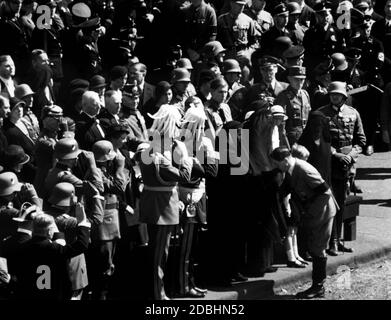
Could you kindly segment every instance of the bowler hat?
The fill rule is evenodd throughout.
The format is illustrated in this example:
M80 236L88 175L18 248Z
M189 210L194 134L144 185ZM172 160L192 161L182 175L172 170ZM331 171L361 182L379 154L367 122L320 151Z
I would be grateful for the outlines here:
M15 192L20 191L23 184L19 182L17 176L12 172L4 172L0 174L0 196L6 196L10 195Z
M70 81L69 86L69 90L71 91L75 89L81 88L88 89L89 85L89 81L82 79L77 78Z
M8 168L13 166L14 165L23 164L27 163L30 159L30 158L25 152L23 148L18 145L15 145L11 144L6 147L3 153L3 164Z
M107 86L105 85L107 85L104 77L100 75L95 75L91 77L89 81L89 88L92 90L102 88Z
M297 66L292 66L288 68L288 76L290 77L304 79L306 78L306 69L305 67Z

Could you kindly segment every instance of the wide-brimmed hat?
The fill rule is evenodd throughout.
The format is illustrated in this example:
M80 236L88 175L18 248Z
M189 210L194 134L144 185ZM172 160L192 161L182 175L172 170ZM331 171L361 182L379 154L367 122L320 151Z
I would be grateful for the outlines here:
M286 115L284 108L280 105L275 105L270 108L271 115L274 117L281 116L282 116L284 120L287 120L289 118Z
M3 159L2 163L7 167L11 167L15 165L19 165L27 163L30 159L30 158L25 152L23 148L18 145L15 145L11 144L6 147L3 153Z

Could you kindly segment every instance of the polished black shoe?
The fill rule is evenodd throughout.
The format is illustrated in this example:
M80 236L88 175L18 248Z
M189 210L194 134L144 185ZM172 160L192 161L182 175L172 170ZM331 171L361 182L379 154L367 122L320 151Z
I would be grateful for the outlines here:
M311 263L313 259L312 258L312 257L308 251L306 251L302 256L305 261L310 261Z
M370 156L374 153L374 149L372 145L371 145L367 146L367 147L365 151L365 155Z
M338 256L339 254L337 249L335 248L330 248L326 250L326 253L330 256Z
M297 260L295 261L288 261L287 263L287 267L292 268L306 268L306 265L302 263L301 263Z
M235 274L232 278L234 280L232 281L243 282L248 281L248 278L244 276L240 273Z
M322 286L315 286L313 285L308 289L302 292L297 293L296 297L299 299L307 299L320 298L325 296L325 288Z
M352 253L353 251L353 249L351 248L345 247L342 243L338 243L338 251L343 252Z
M209 290L201 288L195 287L193 287L193 289L201 293L202 293L206 294L208 291Z
M205 297L205 293L202 293L198 291L193 288L191 288L185 295L185 297L196 298L203 298Z
M265 273L273 273L277 271L278 269L279 268L275 267L269 266L271 267L268 267L265 269L264 270Z

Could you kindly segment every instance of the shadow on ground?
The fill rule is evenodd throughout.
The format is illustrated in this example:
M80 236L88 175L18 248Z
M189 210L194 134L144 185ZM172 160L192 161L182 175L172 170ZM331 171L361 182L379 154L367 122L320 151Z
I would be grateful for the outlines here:
M357 176L356 178L360 180L374 180L391 179L391 168L357 168Z

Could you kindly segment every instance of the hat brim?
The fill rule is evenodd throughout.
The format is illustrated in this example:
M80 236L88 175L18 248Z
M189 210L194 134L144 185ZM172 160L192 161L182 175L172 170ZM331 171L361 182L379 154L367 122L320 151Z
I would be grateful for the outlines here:
M293 75L289 76L288 74L288 77L297 78L301 79L305 79L308 78L304 75Z
M107 86L106 82L105 84L97 85L89 88L92 89L97 89L102 88Z
M285 11L287 12L276 13L275 16L289 16L289 11Z
M67 207L71 206L72 202L70 197L62 199L58 199L54 196L50 196L48 200L48 201L50 204L58 206Z
M72 152L68 154L67 154L60 159L68 160L72 159L76 159L81 152L81 150L79 149L77 150Z
M107 154L106 154L104 159L98 160L95 161L97 162L104 162L113 160L116 156L117 155L116 152L112 150L113 151L111 151Z
M239 73L243 72L239 69L231 69L224 72L225 73Z
M289 117L285 115L287 114L281 113L275 113L271 115L274 117L281 117L284 119L282 120L287 120L288 118Z
M25 164L30 161L30 156L26 154L25 154L23 159L20 163L19 161L19 164Z
M340 94L346 97L347 97L347 93L339 90L332 90L334 91L330 91L329 94L334 94L332 93L336 94Z

